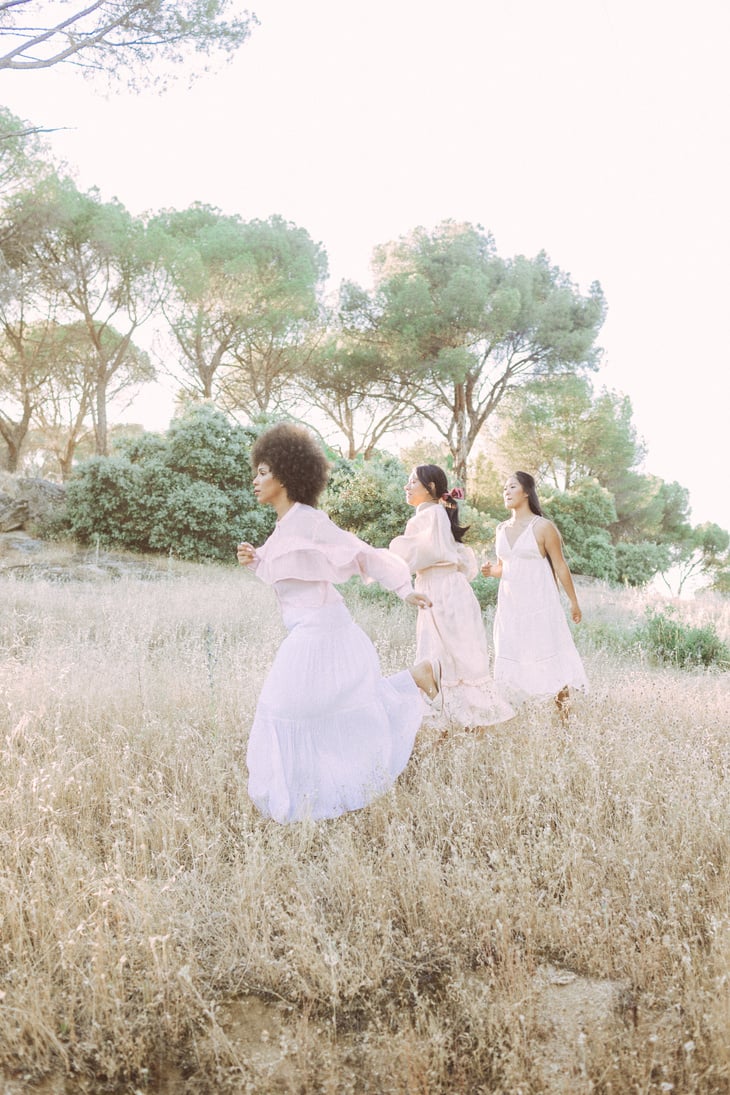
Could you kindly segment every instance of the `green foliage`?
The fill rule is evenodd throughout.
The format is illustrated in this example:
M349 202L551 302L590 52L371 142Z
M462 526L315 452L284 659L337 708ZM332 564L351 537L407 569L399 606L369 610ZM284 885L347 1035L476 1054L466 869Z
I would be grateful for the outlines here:
M464 541L474 546L493 543L498 521L464 501L459 504L459 521L462 526L468 526L468 531Z
M359 458L353 461L338 460L333 469L328 486L321 504L335 523L376 547L386 547L394 537L401 534L413 511L405 500L404 487L409 474L399 459L379 456L367 462Z
M372 263L376 288L368 311L370 328L361 331L366 342L380 344L395 373L410 380L408 399L413 403L439 408L439 419L430 419L449 446L457 479L465 482L469 455L479 433L508 390L536 375L594 366L597 354L594 342L605 313L601 288L596 282L586 297L581 296L565 274L551 265L544 253L531 260L521 256L506 261L496 254L493 238L479 226L445 221L429 234L421 227L398 240L375 249Z
M583 480L569 491L553 493L542 498L544 514L557 525L563 537L566 560L574 573L587 575L610 581L616 577L616 556L607 528L616 517L612 496L594 480Z
M18 192L5 204L0 242L0 254L15 287L15 312L44 315L49 331L56 332L47 352L57 364L52 371L57 385L66 388L72 373L71 392L49 392L33 400L36 411L57 401L77 403L83 420L92 401L96 411L93 420L97 454L108 452L108 431L106 409L112 398L131 386L155 377L149 356L134 345L133 335L153 310L159 289L156 284L158 255L156 245L142 218L133 217L118 201L103 202L96 190L83 194L69 178L50 175L28 190ZM25 356L33 348L25 324L15 328L17 344ZM56 326L62 322L66 330L60 333L61 347Z
M471 582L472 589L477 599L482 610L496 605L499 586L498 579L486 578L480 574Z
M313 341L312 331L319 333L319 291L327 271L327 254L304 230L277 216L248 222L198 202L186 210L161 212L151 224L161 240L168 286L162 308L176 342L185 385L205 398L217 397L226 407L244 410L250 417L267 410L283 400L284 389L294 384Z
M553 484L555 489L571 490L581 479L594 478L613 498L615 513L606 528L614 545L622 541L670 546L672 558L658 570L681 557L690 536L688 492L682 487L636 471L646 452L634 429L630 399L622 394L605 390L595 395L589 378L570 373L538 377L507 394L499 414L500 431L496 443L501 467L528 469L540 482ZM652 566L649 551L638 571L617 569L620 580L643 585L641 574Z
M636 647L635 629L626 627L624 623L613 620L599 619L584 616L580 629L576 636L580 644L581 651L588 650L601 651L616 655L621 655L635 651Z
M476 508L495 519L495 525L506 518L503 491L505 476L500 473L492 461L483 453L479 453L471 466L467 482L467 495L471 504Z
M674 560L686 554L689 545L691 551L692 529L690 523L690 504L688 490L676 482L667 482L652 475L634 475L631 481L627 476L625 493L618 499L619 519L617 533L621 539L640 540L649 540L668 547Z
M715 523L706 522L693 528L675 553L678 564L680 593L684 585L691 576L709 579L712 587L721 590L723 586L723 575L730 565L730 534Z
M615 580L616 572L615 550L611 542L609 534L604 530L597 530L585 536L576 547L566 554L570 566L574 573L591 576L607 581Z
M666 546L647 541L635 543L621 541L615 547L616 572L615 577L618 582L633 587L642 587L649 583L655 575L666 570L670 564L670 553Z
M648 610L646 623L637 631L636 638L642 648L646 649L660 664L669 664L679 668L716 667L723 669L730 669L730 648L718 635L714 626L694 627L685 625L674 618L673 611L670 606L665 613Z
M90 543L96 538L105 546L143 550L146 545L135 543L131 533L136 500L140 493L141 479L139 470L122 457L93 457L82 465L67 486L67 513L71 535L83 543Z
M715 571L710 588L714 591L724 596L730 596L730 565L727 565Z
M234 560L236 544L243 539L260 544L273 528L274 512L259 508L251 489L250 449L255 433L236 424L208 404L190 407L181 419L175 421L166 435L144 434L124 441L115 457L95 457L79 466L68 486L67 509L70 533L83 543L97 541L107 546L142 551L166 551L188 560Z

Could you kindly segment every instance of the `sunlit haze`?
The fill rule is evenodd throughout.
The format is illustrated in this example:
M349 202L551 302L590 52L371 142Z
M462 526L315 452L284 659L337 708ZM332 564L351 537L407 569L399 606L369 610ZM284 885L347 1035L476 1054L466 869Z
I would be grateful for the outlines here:
M608 318L599 337L604 363L594 382L630 396L636 429L648 448L644 470L689 488L693 523L710 520L730 529L730 493L724 480L730 390L727 334L730 165L729 76L730 6L723 0L700 0L691 6L668 0L514 0L455 0L444 6L413 0L371 0L366 6L333 0L251 0L261 23L231 64L187 86L184 78L168 93L112 94L70 69L1 75L0 101L16 114L56 131L47 137L53 153L67 162L82 188L97 186L105 198L118 197L133 213L204 202L249 219L279 214L305 228L328 252L333 286L344 276L367 284L372 248L422 225L428 229L447 218L480 224L492 232L500 255L547 253L585 291L598 279L608 300ZM172 408L170 394L162 387L141 393L126 417L152 428L165 428Z

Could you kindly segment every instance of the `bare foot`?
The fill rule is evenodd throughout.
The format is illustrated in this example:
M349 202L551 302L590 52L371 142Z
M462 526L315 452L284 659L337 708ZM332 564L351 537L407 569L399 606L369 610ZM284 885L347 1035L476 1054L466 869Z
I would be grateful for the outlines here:
M561 721L565 725L568 721L571 707L569 689L566 685L556 696L555 701Z

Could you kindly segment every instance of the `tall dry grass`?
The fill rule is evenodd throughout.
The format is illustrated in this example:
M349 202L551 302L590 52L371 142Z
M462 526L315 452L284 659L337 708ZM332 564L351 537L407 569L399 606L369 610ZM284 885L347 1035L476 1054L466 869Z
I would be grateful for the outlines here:
M172 566L152 578L64 582L0 577L1 858L0 1068L28 1090L51 1077L54 1091L326 1092L333 1093L729 1092L730 1088L730 729L727 674L656 669L639 651L617 655L611 640L645 611L646 594L581 590L586 622L578 637L592 684L591 696L577 698L569 727L563 730L549 705L532 707L492 734L455 736L440 747L426 734L396 788L366 810L333 821L282 827L258 817L246 795L245 744L260 686L283 633L271 593L239 569ZM617 987L609 1016L584 1018L558 1043L539 974L548 967ZM415 621L409 608L354 600L353 611L374 639L387 672L402 668L413 657ZM728 638L728 604L707 598L681 608L691 623L713 621Z

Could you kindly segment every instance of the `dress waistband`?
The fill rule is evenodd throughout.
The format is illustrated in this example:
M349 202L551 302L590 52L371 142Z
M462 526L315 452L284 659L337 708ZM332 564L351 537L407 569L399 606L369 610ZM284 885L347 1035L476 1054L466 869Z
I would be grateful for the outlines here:
M329 602L323 605L315 607L288 606L282 610L283 623L289 631L297 627L309 627L333 629L347 625L353 621L349 611L342 601L339 602Z

